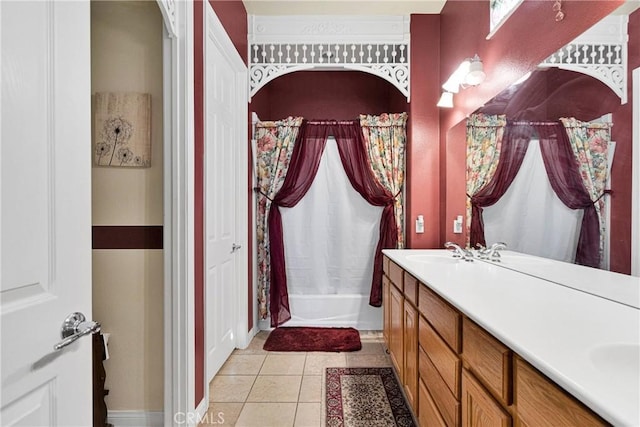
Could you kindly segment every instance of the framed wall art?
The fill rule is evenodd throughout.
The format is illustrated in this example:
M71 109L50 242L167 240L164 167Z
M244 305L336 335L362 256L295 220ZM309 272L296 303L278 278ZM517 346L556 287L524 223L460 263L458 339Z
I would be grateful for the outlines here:
M142 93L95 93L94 151L94 164L98 166L125 167L151 167L151 138L150 125L151 95Z

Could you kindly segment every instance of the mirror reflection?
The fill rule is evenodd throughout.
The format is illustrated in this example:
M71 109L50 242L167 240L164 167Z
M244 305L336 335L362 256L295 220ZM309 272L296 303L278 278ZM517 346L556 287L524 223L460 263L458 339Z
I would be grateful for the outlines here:
M472 247L498 241L508 242L510 249L534 255L601 268L610 269L612 257L624 256L630 231L630 219L626 209L631 174L623 173L623 178L610 180L612 168L618 163L624 172L628 161L620 156L630 156L631 126L626 106L621 107L620 98L602 82L585 74L553 68L537 70L502 92L449 132L449 138L464 139L466 162L465 180L467 199L467 244ZM616 131L626 146L616 154ZM614 269L629 274L628 260L625 266ZM617 207L615 202L617 188L621 191Z

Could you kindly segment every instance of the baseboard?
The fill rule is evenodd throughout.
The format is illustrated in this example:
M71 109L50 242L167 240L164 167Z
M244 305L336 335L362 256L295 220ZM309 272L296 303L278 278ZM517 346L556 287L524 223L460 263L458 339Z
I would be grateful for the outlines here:
M115 427L160 427L164 426L164 413L161 411L119 411L108 411L108 422L112 424Z
M258 323L258 326L259 330L271 330L273 329L270 324L270 319L260 319Z

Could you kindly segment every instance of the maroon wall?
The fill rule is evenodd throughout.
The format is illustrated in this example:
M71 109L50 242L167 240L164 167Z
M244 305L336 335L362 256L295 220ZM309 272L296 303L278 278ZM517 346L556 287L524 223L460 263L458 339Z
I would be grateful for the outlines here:
M440 17L436 15L411 15L411 34L410 58L411 70L411 99L409 115L406 184L406 232L407 248L434 248L439 246L440 218L440 196L441 169L445 166L440 162L439 131L439 111L436 105L439 97L440 65ZM423 215L425 223L424 234L415 234L415 221L418 215Z
M233 43L245 64L247 64L248 47L247 32L248 28L247 17L247 13L242 0L208 0Z
M204 367L205 360L204 327L205 322L204 313L204 211L203 203L204 197L203 191L204 187L203 175L204 171L204 31L203 20L205 8L203 0L196 0L193 5L194 9L194 328L195 358L194 368L195 386L195 406L197 407L204 397L204 393L206 382Z
M356 119L361 114L377 114L385 112L402 112L407 110L406 98L393 86L385 80L374 75L355 71L307 71L287 74L277 78L260 89L252 99L251 109L256 112L261 120L277 120L292 116L301 116L307 119ZM391 110L392 107L402 107L399 111Z

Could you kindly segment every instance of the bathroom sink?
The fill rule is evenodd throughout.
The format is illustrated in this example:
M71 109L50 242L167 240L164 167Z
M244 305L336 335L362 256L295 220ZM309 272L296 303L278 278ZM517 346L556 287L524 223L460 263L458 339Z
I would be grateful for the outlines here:
M629 378L639 378L640 374L640 344L636 343L614 343L596 347L589 353L589 358L594 367L605 375L625 381Z
M414 262L429 264L454 264L460 262L460 258L455 258L451 255L446 256L442 255L418 254L414 255L408 255L406 259L409 261Z

